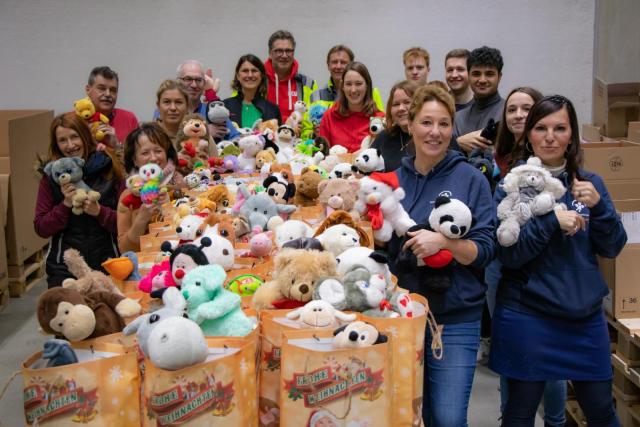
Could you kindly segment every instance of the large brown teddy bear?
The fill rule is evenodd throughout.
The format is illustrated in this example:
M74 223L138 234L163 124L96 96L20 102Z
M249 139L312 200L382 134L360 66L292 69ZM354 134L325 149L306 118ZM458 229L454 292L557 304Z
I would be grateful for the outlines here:
M37 305L37 315L40 326L46 333L62 337L73 342L115 333L122 331L125 325L123 318L138 315L142 309L137 301L110 292L95 292L83 296L76 290L57 287L46 290L39 298Z
M359 188L359 182L356 180L348 180L340 178L325 180L321 181L318 186L320 204L323 206L325 216L327 217L332 213L338 210L342 210L350 213L355 220L359 221L361 215L353 208L357 199L357 192Z
M277 308L281 309L301 307L312 299L314 285L319 278L336 275L336 261L332 253L325 251L298 249L284 249L279 252L274 261L273 279L260 286L254 295L253 300L256 309L264 309Z
M294 197L294 204L298 206L315 206L319 195L318 186L323 179L321 175L316 171L305 167L302 170L296 185L296 193Z

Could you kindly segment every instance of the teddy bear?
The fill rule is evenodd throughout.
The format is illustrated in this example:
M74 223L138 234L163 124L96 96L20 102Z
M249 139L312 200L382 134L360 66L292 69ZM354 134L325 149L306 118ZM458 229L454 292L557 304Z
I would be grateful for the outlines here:
M375 239L380 242L388 242L391 238L394 231L399 236L404 236L407 230L415 224L399 202L405 197L405 192L399 185L397 175L393 172L383 173L375 172L370 175L361 179L358 199L355 205L356 210L362 214L367 216L371 223Z
M355 180L348 180L340 178L322 180L318 185L319 199L320 203L323 207L325 216L329 216L333 212L337 210L342 210L350 213L355 220L359 220L360 214L354 208L359 188L359 181Z
M553 177L549 171L543 168L541 160L536 157L530 157L527 162L512 169L505 178L502 187L506 194L505 198L500 202L497 208L497 215L500 222L497 231L498 242L505 247L511 246L517 242L521 228L531 217L543 215L555 210L566 210L566 206L555 201L563 196L566 190L561 181Z
M245 336L254 329L255 325L244 313L241 308L241 297L238 295L223 288L223 284L226 278L226 272L218 265L208 265L195 268L186 275L183 282L182 292L186 301L189 318L199 325L205 336Z
M276 158L276 154L273 148L269 147L261 151L256 154L256 169L260 171L264 171L268 172L271 165L277 162Z
M170 260L163 260L161 263L153 265L149 273L141 279L138 285L138 289L143 292L151 294L154 298L160 295L157 291L167 288L176 286L171 273Z
M97 142L101 142L105 136L104 132L98 129L100 124L103 123L108 125L110 122L108 117L101 113L96 111L95 107L89 97L85 97L75 101L74 104L74 109L77 115L89 123L92 134Z
M216 213L223 214L227 213L233 205L234 199L232 195L225 184L219 184L211 187L204 193L201 195L212 202L214 202L216 207L215 209Z
M186 175L193 169L193 165L198 161L207 164L210 155L217 156L217 149L212 153L210 147L211 145L206 122L204 118L198 114L194 113L185 116L182 121L177 133L176 138L179 147L178 154L178 165L181 171Z
M84 213L83 205L86 200L97 201L100 199L100 193L92 190L83 180L83 172L84 160L78 157L64 157L47 163L44 168L44 172L55 182L61 186L68 183L73 184L76 189L72 202L72 212L78 216Z
M283 221L279 214L290 214L296 210L296 206L291 205L277 204L264 192L251 195L246 186L241 185L238 190L246 198L240 209L240 214L244 216L248 219L250 225L250 229L270 230L274 230L276 226L282 223Z
M124 328L123 335L129 335L136 333L137 341L143 354L158 368L168 370L177 370L203 362L208 354L208 346L201 328L192 320L185 318L186 302L180 291L175 288L170 288L162 295L163 307L153 312L138 317Z
M136 301L114 293L106 292L95 292L84 295L73 289L58 287L54 287L43 292L38 299L36 312L40 327L46 333L61 337L73 342L81 341L88 338L94 338L119 332L124 328L125 323L123 318L138 315L141 310L140 304Z
M332 253L324 251L285 248L281 250L274 258L274 270L271 281L266 282L258 288L253 297L253 304L257 309L278 308L296 308L300 307L312 299L315 282L321 277L332 276L336 274L336 261Z
M137 174L133 174L127 178L125 184L127 189L129 190L129 194L123 197L121 201L122 205L130 209L135 210L141 207L142 203L140 196L140 191L144 183L143 178Z
M278 248L282 248L285 243L301 237L312 237L313 231L311 227L305 222L298 220L287 220L275 228L275 243Z
M373 325L362 321L355 321L334 330L333 334L334 336L332 341L333 347L338 349L343 348L362 348L377 344L386 343L388 339L385 335L381 334Z
M63 260L69 271L76 279L71 278L65 279L62 283L62 287L73 289L84 295L95 292L101 292L101 291L114 293L118 295L122 295L121 291L117 288L109 277L100 271L91 269L77 249L69 248L63 252Z
M318 186L323 179L320 173L309 168L307 167L302 169L296 188L296 193L294 197L294 203L298 206L314 206L319 195Z
M371 145L375 140L376 138L385 128L386 121L384 117L373 116L370 117L369 130L369 134L362 140L360 149L365 150L371 147Z
M340 322L350 322L356 319L356 314L348 314L336 309L326 301L318 300L312 300L303 306L286 314L287 319L297 320L302 327L311 327L315 328L332 327L340 326Z
M258 152L262 151L265 145L265 140L263 136L258 134L252 134L242 137L239 141L239 146L241 153L238 157L238 167L240 171L248 171L253 172L256 168L256 156Z
M352 171L364 176L369 175L374 172L385 171L385 164L380 149L369 148L359 152L353 162Z

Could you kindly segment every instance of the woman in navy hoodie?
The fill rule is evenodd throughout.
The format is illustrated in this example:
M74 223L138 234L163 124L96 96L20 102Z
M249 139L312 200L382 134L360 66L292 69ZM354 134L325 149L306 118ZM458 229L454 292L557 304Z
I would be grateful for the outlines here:
M534 104L528 115L524 132L525 158L534 155L541 159L543 166L564 183L567 191L560 201L569 209L531 218L522 228L517 242L511 247L498 247L498 256L503 265L493 320L490 367L508 378L509 396L503 416L503 426L533 426L535 414L547 380L572 380L578 401L590 426L619 426L612 402L612 374L608 331L601 301L609 292L598 267L596 255L612 258L618 255L626 241L626 234L602 179L598 176L580 168L581 154L578 123L573 105L567 98L558 95L544 98ZM506 196L500 187L494 196L496 205Z
M482 268L492 260L494 249L494 216L489 185L481 172L470 165L462 154L449 148L452 133L455 108L454 99L443 89L430 85L418 88L413 97L409 112L409 131L413 137L416 156L403 158L400 168L396 170L400 186L405 190L406 196L401 202L410 217L419 224L426 224L436 198L441 194L458 199L471 209L476 222L462 240L449 240L439 233L424 230L408 233L411 237L404 245L420 259L434 254L443 248L451 251L457 264L451 268L451 285L443 292L431 292L424 283L400 282L400 286L427 297L438 324L443 325L442 337L444 356L437 360L430 351L425 353L423 416L425 424L433 427L444 426L466 426L468 405L476 363L476 357L480 336L480 325L485 295ZM394 237L389 243L388 250L391 259L397 258L400 248L400 238ZM433 337L427 331L425 347L430 348Z

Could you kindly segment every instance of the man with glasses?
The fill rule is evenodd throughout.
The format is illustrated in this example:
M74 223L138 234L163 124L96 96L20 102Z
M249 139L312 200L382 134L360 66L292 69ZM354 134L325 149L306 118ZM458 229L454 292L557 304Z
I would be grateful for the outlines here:
M268 79L267 100L277 104L280 110L282 119L285 122L292 112L296 101L301 100L309 106L311 93L317 89L317 84L314 80L298 72L298 62L294 59L295 45L295 40L290 32L280 29L271 35L268 42L269 52L269 58L265 63L266 74Z
M100 123L98 129L103 132L106 136L104 143L115 149L120 149L126 138L129 133L138 126L138 121L134 113L126 110L115 108L118 94L119 79L117 73L108 66L98 66L91 70L85 90L86 94L91 100L97 112L104 114L109 120L109 124Z
M188 111L199 114L206 119L207 107L207 103L219 100L216 92L219 88L219 80L213 78L211 69L204 70L204 66L200 61L194 60L187 60L178 66L176 79L181 85L187 93L188 97L189 105ZM229 120L226 125L210 124L207 126L212 137L217 140L235 138L239 133ZM203 95L206 103L202 102ZM154 114L154 119L158 116Z

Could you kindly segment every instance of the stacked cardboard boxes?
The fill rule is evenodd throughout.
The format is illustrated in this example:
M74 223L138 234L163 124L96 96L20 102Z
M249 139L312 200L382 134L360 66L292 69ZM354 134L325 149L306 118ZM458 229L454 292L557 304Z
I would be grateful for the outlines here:
M37 154L47 154L49 137L49 127L53 117L53 112L49 110L0 110L0 192L2 196L5 231L2 241L6 243L6 256L3 252L0 264L0 284L2 274L7 271L6 266L3 271L1 262L7 262L11 266L22 266L26 260L44 247L48 241L36 235L34 230L33 221L40 177L35 172Z
M597 126L601 128L602 135L611 138L618 138L625 137L628 127L629 122L636 121L640 121L640 82L624 83L608 83L596 78L593 85L593 123Z

